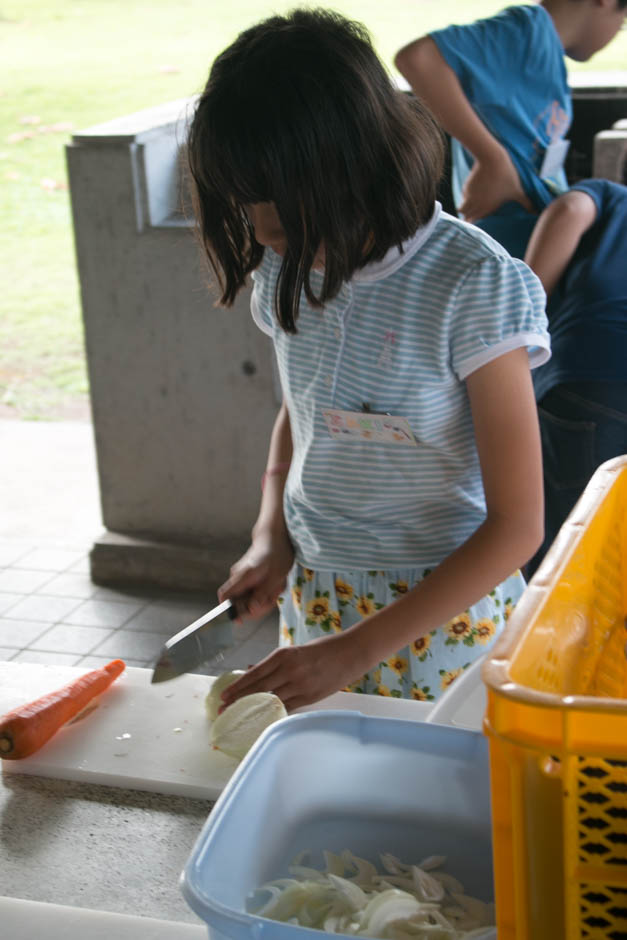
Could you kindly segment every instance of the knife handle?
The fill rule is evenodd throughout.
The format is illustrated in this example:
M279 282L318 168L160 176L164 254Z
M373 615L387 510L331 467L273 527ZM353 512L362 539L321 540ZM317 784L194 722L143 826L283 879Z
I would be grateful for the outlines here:
M231 599L231 605L228 609L228 616L232 621L236 620L244 614L248 612L248 603L251 596L251 592L246 593L246 594L236 598Z

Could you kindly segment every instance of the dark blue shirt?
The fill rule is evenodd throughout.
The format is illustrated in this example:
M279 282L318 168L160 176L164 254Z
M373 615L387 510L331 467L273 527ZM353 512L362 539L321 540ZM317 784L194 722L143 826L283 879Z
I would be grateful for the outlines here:
M534 371L534 387L539 401L554 385L577 382L627 382L627 186L602 179L580 181L570 188L587 193L593 199L597 210L596 220L584 234L569 265L550 298L547 307L552 348L552 360Z

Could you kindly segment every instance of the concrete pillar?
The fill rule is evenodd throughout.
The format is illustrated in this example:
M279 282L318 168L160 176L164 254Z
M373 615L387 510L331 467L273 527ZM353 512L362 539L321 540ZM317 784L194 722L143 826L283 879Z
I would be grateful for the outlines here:
M595 139L598 134L614 127L618 121L627 118L627 72L583 72L570 72L569 79L573 95L573 123L567 135L571 142L566 162L566 173L570 183L594 176L606 176L605 172L599 172L595 151Z
M179 161L189 101L178 101L77 132L66 147L103 518L107 533L96 541L91 552L92 578L100 584L143 583L181 589L213 589L226 578L230 564L245 549L257 510L270 433L279 402L270 341L251 321L248 289L229 311L215 306L216 290L210 290L191 222L182 207Z
M594 141L594 152L593 175L609 179L622 184L627 184L627 120L620 120L609 130L596 133Z

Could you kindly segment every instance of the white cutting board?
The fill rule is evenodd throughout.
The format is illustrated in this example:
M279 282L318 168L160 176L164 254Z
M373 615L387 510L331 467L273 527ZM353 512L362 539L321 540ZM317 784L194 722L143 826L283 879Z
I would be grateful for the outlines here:
M98 707L77 722L66 725L40 750L26 759L1 761L3 774L17 773L115 786L208 800L216 800L237 766L237 761L210 747L209 739L210 724L206 716L204 701L213 679L207 676L188 674L167 682L150 684L152 670L129 667L100 698ZM5 662L0 662L0 716L12 709L60 687L87 671L79 667ZM359 711L365 714L420 720L426 720L432 706L427 703L347 693L336 694L303 710L336 709Z
M0 897L0 922L2 926L2 936L8 940L33 940L40 937L50 940L138 940L207 940L207 930L205 926L80 908L13 898Z

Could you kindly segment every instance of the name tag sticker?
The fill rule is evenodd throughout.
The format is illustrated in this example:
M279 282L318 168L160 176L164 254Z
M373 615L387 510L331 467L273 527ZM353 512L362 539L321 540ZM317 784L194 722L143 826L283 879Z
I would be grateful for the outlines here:
M331 437L338 439L345 438L359 439L377 443L389 443L398 445L417 446L416 442L407 419L400 417L384 414L360 412L350 412L333 409L325 409L322 413Z
M562 170L567 153L570 145L570 141L561 139L553 142L547 147L539 174L541 178L549 178L553 177Z

